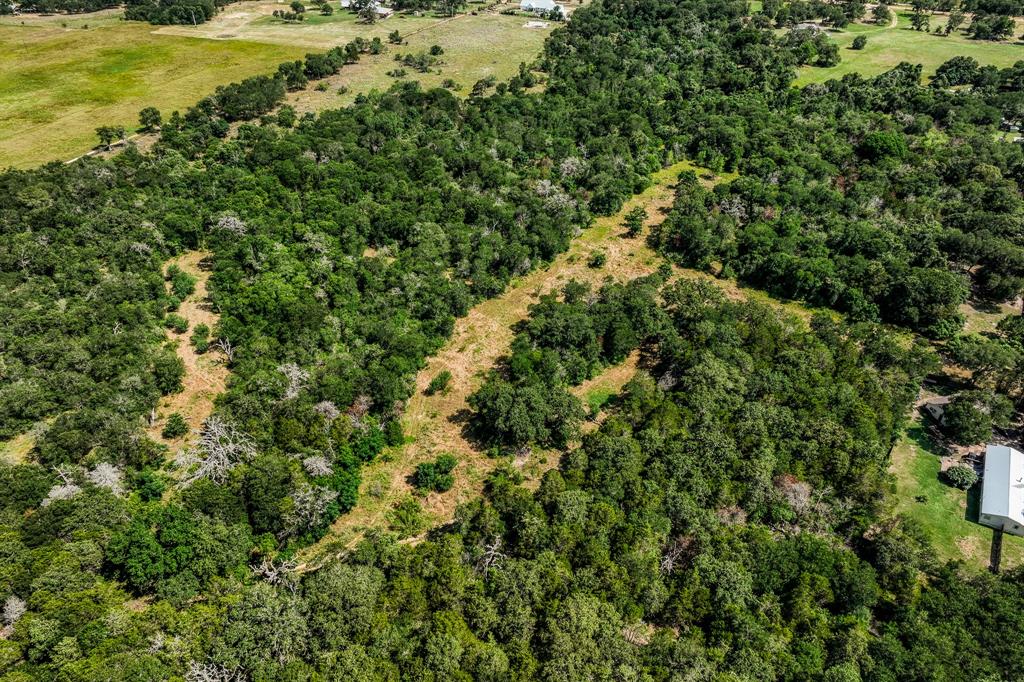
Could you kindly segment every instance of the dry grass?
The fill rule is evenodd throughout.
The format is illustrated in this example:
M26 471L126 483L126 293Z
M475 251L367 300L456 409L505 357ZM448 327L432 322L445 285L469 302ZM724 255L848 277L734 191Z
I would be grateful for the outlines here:
M174 344L176 352L184 363L186 372L183 381L183 390L162 398L157 409L157 418L148 429L148 436L169 446L173 452L185 446L194 431L199 429L204 421L213 411L216 397L225 390L229 372L222 354L212 349L203 354L197 354L188 337L197 324L206 324L212 331L219 318L209 304L207 286L211 270L205 265L210 254L200 251L189 251L171 260L165 266L165 270L173 264L197 278L195 291L181 303L178 313L189 322L189 330L182 334L166 329L168 342ZM181 414L190 428L190 433L175 439L162 439L161 432L169 416L176 412Z
M0 444L0 459L10 464L20 464L26 462L35 444L35 438L30 432L17 435L4 443Z
M961 305L959 310L966 318L963 333L992 333L996 331L996 325L1004 316L1021 313L1022 303L1020 297L1015 301L997 305L985 306L975 303L966 303Z

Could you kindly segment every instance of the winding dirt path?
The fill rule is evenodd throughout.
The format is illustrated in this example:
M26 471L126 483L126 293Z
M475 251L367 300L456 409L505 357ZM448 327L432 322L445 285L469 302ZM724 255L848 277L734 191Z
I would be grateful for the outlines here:
M199 429L205 419L213 412L215 397L224 391L229 373L223 354L212 349L203 354L197 353L189 340L192 330L199 324L205 324L212 330L220 318L210 306L207 286L211 271L209 260L210 254L202 251L189 251L165 263L165 272L172 265L176 265L182 270L197 278L194 292L181 303L177 312L189 322L188 331L180 334L170 329L166 330L167 341L175 346L175 351L185 364L185 373L182 392L162 397L147 432L150 437L169 446L173 452L183 447L191 436L191 432ZM166 439L161 436L161 431L172 413L181 413L190 429L190 433L180 438Z

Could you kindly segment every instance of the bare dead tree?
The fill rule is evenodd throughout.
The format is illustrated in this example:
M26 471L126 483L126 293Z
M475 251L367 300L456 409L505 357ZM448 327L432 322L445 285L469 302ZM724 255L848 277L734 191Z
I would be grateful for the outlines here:
M293 594L297 591L299 580L299 575L297 571L299 565L295 560L277 561L265 556L260 563L250 565L250 569L256 577L274 586L283 586Z
M338 496L337 492L321 486L304 484L292 493L292 508L286 515L286 526L293 531L302 531L319 526L327 512L330 505Z
M333 471L330 461L324 456L317 455L308 457L302 460L303 467L307 474L314 477L323 476L329 476Z
M310 376L309 372L298 365L294 363L288 363L278 366L277 370L284 375L288 382L284 395L284 400L291 400L297 398Z
M95 485L109 490L114 494L119 496L123 494L123 486L122 482L123 474L119 468L106 462L101 462L91 471L86 474L86 478Z
M324 400L318 403L314 407L314 411L325 419L329 423L334 421L341 413L339 409L332 402Z
M257 453L256 445L250 436L240 430L233 424L214 414L205 421L203 427L198 433L198 441L196 447L188 450L183 458L183 467L189 472L183 480L183 485L188 485L197 480L205 478L217 483L224 483L228 474L238 463L250 460Z
M366 395L360 395L348 409L347 414L354 428L360 429L364 428L364 424L363 420L370 410L372 406L372 398Z
M27 610L27 606L25 601L15 595L11 595L5 600L2 612L3 623L8 626L13 626Z
M229 364L234 361L235 353L235 349L230 340L225 337L221 337L213 344L215 348L224 354Z
M490 543L484 545L483 552L481 556L475 564L475 569L478 574L483 574L492 568L497 568L504 559L508 556L500 551L502 546L502 539L499 535Z
M223 665L211 662L205 663L201 663L194 661L189 663L188 669L185 676L186 682L245 682L247 678L245 674L237 668L228 668Z
M216 226L218 229L226 231L237 237L244 237L247 233L247 226L241 219L234 215L230 214L225 214L218 219Z
M74 473L72 469L64 466L60 466L53 469L61 481L50 489L45 499L41 501L41 506L45 507L55 501L62 500L67 500L72 498L82 491L74 479Z
M673 572L683 563L690 553L692 542L691 538L677 537L663 550L659 568L662 574L669 574Z

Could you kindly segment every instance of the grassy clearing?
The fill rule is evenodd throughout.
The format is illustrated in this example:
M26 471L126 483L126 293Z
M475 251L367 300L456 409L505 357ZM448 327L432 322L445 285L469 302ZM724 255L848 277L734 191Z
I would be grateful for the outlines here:
M988 568L992 530L969 519L977 516L977 499L980 495L979 486L966 493L947 485L939 479L940 457L921 423L915 419L893 451L891 470L895 477L897 510L915 521L923 527L937 554L943 560L963 560L968 567L979 571ZM1002 569L1024 564L1024 538L1005 535L1003 544Z
M420 53L437 44L444 49L443 63L429 73L420 73L406 67L407 74L400 80L416 80L426 87L437 87L450 78L458 85L460 94L464 97L475 82L493 75L500 83L517 73L520 63L530 63L540 54L544 41L556 24L549 23L546 29L524 28L527 17L482 13L475 16L468 14L451 19L430 19L431 23L423 28L421 18L398 16L377 24L372 30L386 38L386 33L398 29L403 36L405 45L388 45L388 52L375 56L364 56L358 64L347 66L337 75L325 80L327 90L311 88L289 95L289 103L300 112L323 110L351 103L359 93L390 88L397 80L386 74L400 66L394 59L395 54ZM338 92L343 88L347 90L343 95Z
M966 318L964 333L995 333L998 322L1004 317L1008 315L1021 313L1021 303L1019 298L1017 302L983 306L977 303L966 303L960 306L960 312L964 314Z
M961 33L945 36L911 30L909 12L900 10L897 16L896 26L880 26L860 23L852 24L842 31L831 31L830 35L840 46L841 63L830 68L804 67L799 71L796 85L821 82L855 72L867 76L874 76L889 70L904 61L923 65L924 76L931 76L937 67L954 56L962 55L974 57L979 63L1006 67L1024 58L1024 44L1017 42L996 42L971 40ZM850 49L853 40L861 34L868 39L865 48L859 51ZM932 30L946 25L946 17L940 14L931 19ZM1019 23L1014 35L1020 35L1022 27Z
M10 464L20 464L26 461L35 444L35 437L30 433L24 433L16 436L3 443L0 443L0 462L4 462Z
M183 110L222 84L273 71L279 63L351 41L358 36L385 38L396 29L408 40L404 46L389 46L389 54L369 57L328 81L326 91L310 89L290 95L290 103L305 113L349 104L359 92L388 88L395 81L385 73L395 68L394 53L423 51L436 43L446 49L440 71L422 75L411 70L406 77L434 87L451 78L465 90L478 80L491 75L502 81L515 73L520 62L530 62L539 54L545 38L556 25L550 22L545 28L525 28L527 17L484 12L449 17L397 15L373 25L359 23L356 16L342 10L327 18L312 13L302 24L289 24L273 18L271 13L287 4L255 1L232 4L210 22L197 26L152 27L144 23L122 21L118 9L76 16L24 16L0 18L0 151L0 167L27 167L54 160L64 160L86 152L96 144L95 127L106 124L135 128L139 110L152 104L168 115L173 109ZM337 93L343 85L348 91L343 97Z
M300 48L246 41L217 41L154 34L148 24L121 21L113 11L77 17L9 17L0 19L0 82L0 167L26 167L53 160L65 160L89 150L95 143L95 127L106 124L136 127L138 110L152 104L168 114L173 110L186 108L221 84L272 70L281 62L304 54Z

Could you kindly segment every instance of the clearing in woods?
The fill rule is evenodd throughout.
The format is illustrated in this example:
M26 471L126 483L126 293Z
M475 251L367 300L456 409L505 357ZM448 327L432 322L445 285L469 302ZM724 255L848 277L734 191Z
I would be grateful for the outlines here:
M681 171L694 170L704 176L707 172L684 161L654 174L650 187L629 200L617 215L601 218L574 240L569 249L550 264L513 282L501 296L479 303L456 322L452 337L417 376L415 393L408 402L402 422L408 443L391 449L362 469L362 483L355 508L338 518L327 537L303 552L307 569L353 548L368 531L384 528L395 504L413 492L407 480L418 465L445 453L456 455L455 486L445 494L431 493L421 501L430 528L452 519L456 507L479 494L487 474L502 461L480 451L464 435L469 396L479 388L486 374L508 350L514 335L513 326L528 315L529 305L573 279L598 287L607 279L623 282L654 273L664 260L646 244L645 236L626 238L621 224L627 211L642 205L648 212L647 228L660 221L673 200L675 181ZM611 367L572 391L589 407L598 408L625 385L634 374L639 354L633 354L622 364ZM775 301L762 292L738 287L734 282L715 279L692 270L674 268L680 277L703 277L720 285L729 297L770 302L806 319L810 312L803 306ZM517 462L529 485L537 483L544 472L558 464L558 452L540 450ZM445 369L453 375L447 390L430 396L423 393L430 381ZM599 251L607 256L602 268L588 268L589 255ZM729 181L735 175L717 177L713 182ZM593 428L593 422L584 425L585 430Z
M829 30L829 36L839 44L841 60L839 64L826 68L806 66L800 69L795 84L799 86L841 78L846 74L855 72L868 77L877 75L891 69L903 61L923 65L923 76L930 77L939 65L958 55L974 57L981 65L994 65L1001 68L1007 67L1024 58L1024 45L1017 42L1001 42L969 39L961 30L946 37L934 32L946 24L947 14L937 12L931 16L931 33L913 30L910 25L910 11L905 8L893 9L897 19L888 27L865 23L854 23L841 30ZM862 50L851 50L852 41L858 36L865 36L868 41ZM1019 19L1013 36L1020 35L1024 25Z
M25 15L0 17L0 142L0 167L28 167L52 160L66 160L86 152L96 144L95 127L102 125L122 125L130 132L138 126L138 111L147 106L156 106L167 118L173 110L184 110L221 85L255 75L274 73L278 64L347 43L357 37L386 39L396 29L407 39L404 45L389 45L386 54L365 57L325 82L320 91L313 82L306 90L289 94L288 102L302 112L335 108L351 103L357 94L390 87L396 80L386 74L398 66L395 53L419 53L436 44L444 48L443 63L426 74L407 68L406 80L418 80L430 88L452 78L464 94L478 80L492 75L501 82L515 74L521 62L531 62L539 55L545 38L558 24L548 21L543 28L526 28L527 17L502 15L475 3L469 7L478 13L453 17L398 15L372 25L361 24L349 11L338 10L329 18L310 11L305 22L291 25L271 16L286 5L258 1L232 4L210 22L196 26L153 27L146 23L122 20L120 9L77 15Z
M894 474L896 483L896 510L917 522L924 531L940 560L962 560L969 568L980 571L988 568L992 530L975 522L981 485L977 485L970 491L965 492L943 482L940 477L941 458L938 449L929 436L916 409L912 421L893 450L890 470ZM1024 538L1004 535L1001 566L1004 570L1024 564Z
M174 265L196 278L195 291L180 304L177 313L188 321L190 327L182 334L170 329L166 330L166 334L185 366L182 391L162 397L156 410L156 419L152 421L147 433L153 439L168 445L173 453L185 445L193 432L199 429L204 421L213 411L215 398L225 390L228 374L224 355L211 347L206 353L198 354L188 338L198 324L205 324L212 331L219 318L209 303L207 286L211 271L209 264L210 254L202 251L188 251L169 261L164 270ZM171 439L162 438L161 432L169 416L174 413L180 413L191 430L182 437Z

